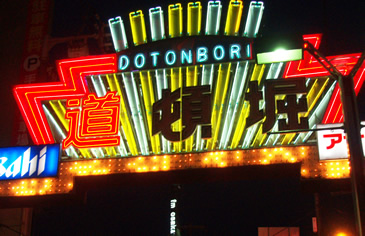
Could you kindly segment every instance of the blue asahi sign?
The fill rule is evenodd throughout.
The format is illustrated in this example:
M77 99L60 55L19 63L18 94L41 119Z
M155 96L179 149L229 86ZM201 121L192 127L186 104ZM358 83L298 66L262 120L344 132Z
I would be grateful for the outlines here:
M5 180L26 178L43 177L47 177L56 176L58 171L58 167L60 154L60 144L52 144L50 145L28 146L14 147L0 148L0 180Z

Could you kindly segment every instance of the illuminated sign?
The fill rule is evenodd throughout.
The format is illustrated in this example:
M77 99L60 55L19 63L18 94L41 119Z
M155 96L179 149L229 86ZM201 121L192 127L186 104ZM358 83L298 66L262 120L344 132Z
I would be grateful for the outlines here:
M217 63L252 59L251 47L250 40L242 38L232 37L207 36L203 38L201 37L175 38L164 41L159 41L148 44L138 46L138 52L137 48L129 49L123 51L118 54L118 71L127 71L151 69L185 66L212 63Z
M297 100L297 94L306 94L307 90L304 77L301 78L286 80L269 80L265 81L265 111L266 115L265 117L264 112L260 107L260 100L264 97L263 92L258 90L258 85L257 81L251 81L249 85L249 91L244 98L250 102L250 113L246 120L248 126L252 125L266 117L265 121L263 123L263 127L262 132L265 133L272 129L276 120L276 113L280 114L284 113L287 114L287 119L278 119L278 131L308 129L308 118L299 116L299 112L307 112L308 107L306 97L301 97ZM274 98L278 95L286 95L285 100L277 99Z
M286 62L276 56L269 61L276 63L258 64L254 58L254 39L258 34L264 7L262 2L251 2L248 11L243 11L243 1L232 0L228 2L210 0L205 8L198 2L185 5L178 3L163 7L151 8L148 13L141 10L131 12L128 16L115 17L109 21L114 46L116 53L59 60L56 65L59 81L42 83L35 77L28 83L14 87L14 96L30 135L36 145L63 143L63 160L60 164L58 176L33 181L33 177L51 176L50 169L54 170L52 177L57 175L58 156L51 159L51 146L29 147L22 149L11 159L8 154L1 154L0 170L2 179L27 178L18 180L0 181L0 196L24 196L58 194L67 194L74 190L74 177L83 176L177 170L195 168L213 168L235 166L270 165L288 163L301 163L301 176L306 179L349 178L350 172L346 142L346 137L340 129L329 128L316 136L314 131L319 123L342 123L342 107L338 85L325 68L305 50L303 54L303 60ZM343 74L348 73L356 63L361 53L325 57ZM177 202L173 198L170 211L170 232L178 235ZM365 76L365 62L354 77L355 92L360 92ZM304 40L319 48L322 34L303 35ZM28 65L37 66L36 60L29 60ZM50 162L54 163L54 167L48 167ZM318 140L318 147L313 145Z
M60 154L60 144L53 144L52 145L30 146L2 148L0 148L0 180L5 180L25 178L44 177L57 176L59 158Z
M304 76L307 77L313 77L328 76L330 75L327 69L322 66L308 51L304 51L303 56L303 60L297 61L292 61L287 63L283 76L285 78L291 78ZM331 97L321 123L326 124L343 122L342 105L340 97L340 89L338 85L336 85L331 95ZM338 71L344 75L348 74L361 56L361 53L353 53L351 54L347 54L335 56L329 56L325 58L332 63ZM354 82L354 89L356 94L359 93L365 79L365 63L363 63L356 74L353 78ZM303 35L303 40L310 42L317 50L321 44L322 34L312 34L308 35Z
M350 158L349 157L347 140L346 139L346 134L344 131L343 124L327 124L323 125L317 125L317 128L322 129L317 132L318 147L319 155L319 159L322 160L346 159ZM365 145L365 128L361 128L361 136L363 148L364 151Z
M175 209L176 207L177 199L174 199L170 200L170 210L171 208L170 217L170 233L171 235L175 235L176 231L176 225L177 227L176 220L176 209Z
M90 94L80 102L80 99L69 99L67 102L67 107L68 109L65 114L65 117L70 120L69 125L69 132L67 137L63 141L63 150L72 145L79 148L93 147L116 146L120 144L120 138L118 134L119 122L120 96L116 96L116 92L109 92L103 97L98 97L94 94Z
M318 123L332 123L342 118L341 105L337 83L321 65L305 51L303 61L279 62L258 65L253 55L253 38L258 34L263 8L263 2L252 2L248 11L243 11L243 2L233 0L228 2L210 1L205 9L200 3L172 4L165 9L161 7L151 8L148 13L141 10L131 12L128 19L122 16L109 20L111 32L116 53L59 60L56 65L60 81L56 82L27 84L15 86L14 96L34 143L38 145L57 143L63 143L62 155L71 163L62 162L59 178L63 178L62 189L52 189L52 193L72 190L71 176L115 173L168 170L198 167L222 167L226 166L302 162L302 176L306 178L337 178L348 177L347 160L334 161L345 171L332 170L324 163L318 163L317 147L309 153L309 146L317 140L314 129ZM344 74L352 68L361 55L360 53L326 57ZM359 92L365 77L365 63L354 77L355 90ZM27 193L10 189L10 195L47 194L50 189L40 187ZM322 35L304 35L304 39L318 48ZM78 165L85 159L92 159L81 169ZM103 165L99 166L99 159L110 158ZM287 151L288 147L294 147L293 152ZM115 163L115 168L109 168L110 163ZM98 117L98 113L103 114L104 118ZM132 30L125 30L124 25ZM15 190L19 183L14 183Z
M202 125L202 138L211 138L211 101L210 86L196 86L194 87L186 87L182 89L178 89L172 92L165 90L162 91L162 99L153 104L153 115L152 136L160 132L168 141L180 141L189 138L194 132L197 126L198 125ZM181 128L183 129L180 133L173 130L172 124L180 119L181 117L182 123ZM180 102L176 100L181 99L182 108L180 110Z

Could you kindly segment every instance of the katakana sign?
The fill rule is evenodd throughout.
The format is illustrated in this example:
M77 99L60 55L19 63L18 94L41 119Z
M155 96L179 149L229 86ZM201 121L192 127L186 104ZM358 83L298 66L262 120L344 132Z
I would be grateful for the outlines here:
M319 154L319 159L322 160L345 159L349 159L348 146L346 138L346 134L344 131L343 125L344 124L340 123L335 124L317 125L317 128L320 129L317 133L318 146ZM361 130L361 138L363 146L363 151L365 146L365 130L363 127Z

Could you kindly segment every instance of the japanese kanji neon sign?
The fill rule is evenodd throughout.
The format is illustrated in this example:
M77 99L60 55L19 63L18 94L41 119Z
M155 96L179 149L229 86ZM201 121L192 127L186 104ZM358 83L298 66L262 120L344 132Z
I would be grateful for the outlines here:
M153 104L153 117L152 134L154 135L160 132L168 141L181 141L190 137L194 132L197 126L198 125L202 125L202 138L211 138L211 106L210 85L198 86L180 88L172 92L170 90L166 89L162 91L162 99ZM172 124L181 118L182 120L183 131L173 131ZM180 109L180 103L178 100L182 95L182 109Z
M80 108L80 99L69 99L67 102L67 108L69 108L66 112L66 118L70 120L70 126L68 136L63 141L63 149L65 149L71 145L78 148L100 147L111 146L116 146L120 144L120 136L118 135L120 102L120 96L116 96L116 92L108 92L105 97L97 98L95 94L88 94L86 98L82 100L82 105Z
M38 145L54 143L54 139L44 111L42 105L43 102L53 100L78 99L85 98L90 92L87 86L85 77L89 75L113 74L118 72L118 58L121 53L98 56L91 56L62 60L57 63L57 68L60 81L58 82L38 83L15 86L13 92L18 105L34 143ZM283 75L289 81L296 77L307 77L326 76L329 74L305 51L303 60L299 62L288 62ZM342 121L341 104L339 94L339 90L335 88L323 119L322 123L333 123ZM358 59L361 53L355 53L344 55L327 57L342 73L346 74L346 70L351 69ZM355 91L359 92L365 77L365 62L354 77ZM312 40L311 43L318 48L321 39L321 35L306 35L304 40ZM271 126L269 120L264 120L265 124L265 129L269 130ZM265 109L266 117L272 115L272 111ZM303 124L299 119L296 125ZM286 102L293 103L288 97ZM263 116L249 117L257 119ZM304 109L302 103L300 110ZM281 110L276 103L277 109ZM283 108L285 111L285 101ZM258 110L260 114L261 106ZM262 101L267 98L261 98ZM293 126L288 123L287 126ZM164 133L161 129L159 132ZM290 116L290 113L285 113ZM188 134L183 134L184 137Z
M304 76L301 78L286 80L269 80L265 81L265 111L266 115L265 117L264 112L260 107L260 100L262 100L264 96L263 92L259 90L257 81L251 81L249 85L249 91L244 98L250 102L250 109L248 118L246 120L247 126L251 126L266 117L263 123L263 133L266 133L272 129L275 123L277 114L283 113L287 114L287 119L278 119L278 125L279 131L290 130L301 130L309 128L307 116L298 118L300 112L306 112L308 108L307 105L307 101L305 96L297 99L297 94L306 94L307 92ZM275 95L286 95L285 100L275 100Z

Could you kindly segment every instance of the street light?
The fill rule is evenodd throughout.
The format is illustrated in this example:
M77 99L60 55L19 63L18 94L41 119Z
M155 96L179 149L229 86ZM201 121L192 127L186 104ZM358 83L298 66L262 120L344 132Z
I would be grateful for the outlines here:
M309 42L305 40L304 45L304 49L314 57L339 83L341 94L341 100L343 105L344 125L348 143L350 156L351 176L352 193L353 197L357 234L362 236L365 229L365 191L364 168L364 159L362 147L360 130L361 130L359 115L356 98L353 78L365 60L365 50L361 55L356 64L346 76L342 74ZM266 52L264 53L257 53L257 63L262 64L278 62L281 58L284 62L290 59L296 60L300 60L299 56L299 50L297 45L294 49L292 47L288 50L279 52L271 52L267 49L265 50L259 49L258 52ZM275 39L271 36L271 40L275 45ZM261 41L258 47L261 48L261 47L265 48L265 45L260 45ZM280 59L274 56L281 57ZM297 49L298 51L291 51Z
M303 59L303 41L300 35L290 35L278 33L273 33L264 39L260 38L255 39L254 43L254 47L257 56L256 59L257 64L267 64L272 63L294 61Z
M272 52L260 53L257 54L257 64L265 64L270 63L285 62L290 61L301 60L303 57L303 51L300 47L300 49L293 49L289 50L283 49L278 49Z

